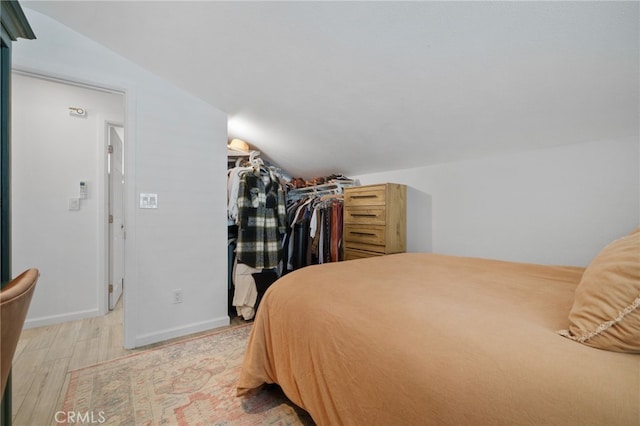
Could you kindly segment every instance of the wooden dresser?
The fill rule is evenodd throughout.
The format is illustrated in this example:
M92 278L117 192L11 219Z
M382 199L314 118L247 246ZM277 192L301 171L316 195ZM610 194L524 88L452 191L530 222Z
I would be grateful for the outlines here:
M406 252L406 185L387 183L382 184L344 188L343 238L344 260L348 260L394 253Z

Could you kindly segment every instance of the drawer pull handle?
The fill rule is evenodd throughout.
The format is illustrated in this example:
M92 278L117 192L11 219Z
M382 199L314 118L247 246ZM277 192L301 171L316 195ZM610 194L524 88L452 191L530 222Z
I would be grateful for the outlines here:
M377 198L377 195L373 194L368 194L370 195L353 195L352 198Z
M359 232L351 231L350 233L353 235L374 236L376 236L376 234L375 233Z
M352 213L351 215L355 217L374 217L378 216L376 214L368 213Z

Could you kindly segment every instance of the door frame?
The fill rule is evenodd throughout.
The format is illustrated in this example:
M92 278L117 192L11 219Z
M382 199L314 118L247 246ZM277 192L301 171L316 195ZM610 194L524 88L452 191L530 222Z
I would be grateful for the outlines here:
M11 117L10 113L11 103L11 40L5 34L4 29L0 26L0 69L0 184L0 287L4 287L12 279L11 266L11 188L10 129Z
M0 186L1 190L0 215L0 289L9 283L13 277L11 270L11 145L11 84L12 62L12 43L20 38L34 40L36 37L18 1L1 1L0 6L0 166Z
M106 205L107 224L106 249L106 270L107 274L106 281L106 299L107 311L112 310L110 303L110 291L111 279L113 271L112 254L112 224L110 223L111 201L111 176L109 170L109 147L111 139L110 132L111 128L121 128L126 135L126 128L124 123L106 120L105 123L105 129L104 152L106 153L105 160L105 171L106 193L107 200ZM123 188L122 201L123 199L123 221L126 217L125 188ZM126 151L124 147L125 142L123 139L123 155L126 163ZM124 288L122 288L120 297L124 298ZM123 278L126 273L123 264ZM126 224L125 226L125 236L126 234ZM126 248L123 246L123 252ZM123 240L123 245L125 244Z
M0 197L0 289L12 280L11 261L11 164L11 93L12 43L19 38L34 40L36 37L18 1L0 1L0 8ZM12 425L12 375L10 370L0 405L0 425Z

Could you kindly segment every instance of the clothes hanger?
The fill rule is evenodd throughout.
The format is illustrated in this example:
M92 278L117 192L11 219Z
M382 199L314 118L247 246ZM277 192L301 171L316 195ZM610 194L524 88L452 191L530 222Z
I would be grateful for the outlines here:
M262 165L264 164L261 158L259 158L260 152L258 151L251 151L250 155L249 156L249 163L253 165L258 164L258 165Z

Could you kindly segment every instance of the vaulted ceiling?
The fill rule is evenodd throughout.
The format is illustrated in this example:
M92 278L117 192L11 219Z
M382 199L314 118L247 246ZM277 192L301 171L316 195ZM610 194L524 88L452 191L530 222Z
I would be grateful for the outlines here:
M637 137L639 122L639 2L257 2L183 1L179 2L21 1L22 6L44 13L229 114L229 137L241 137L290 174L308 178L335 173L355 174L405 168L573 143Z

